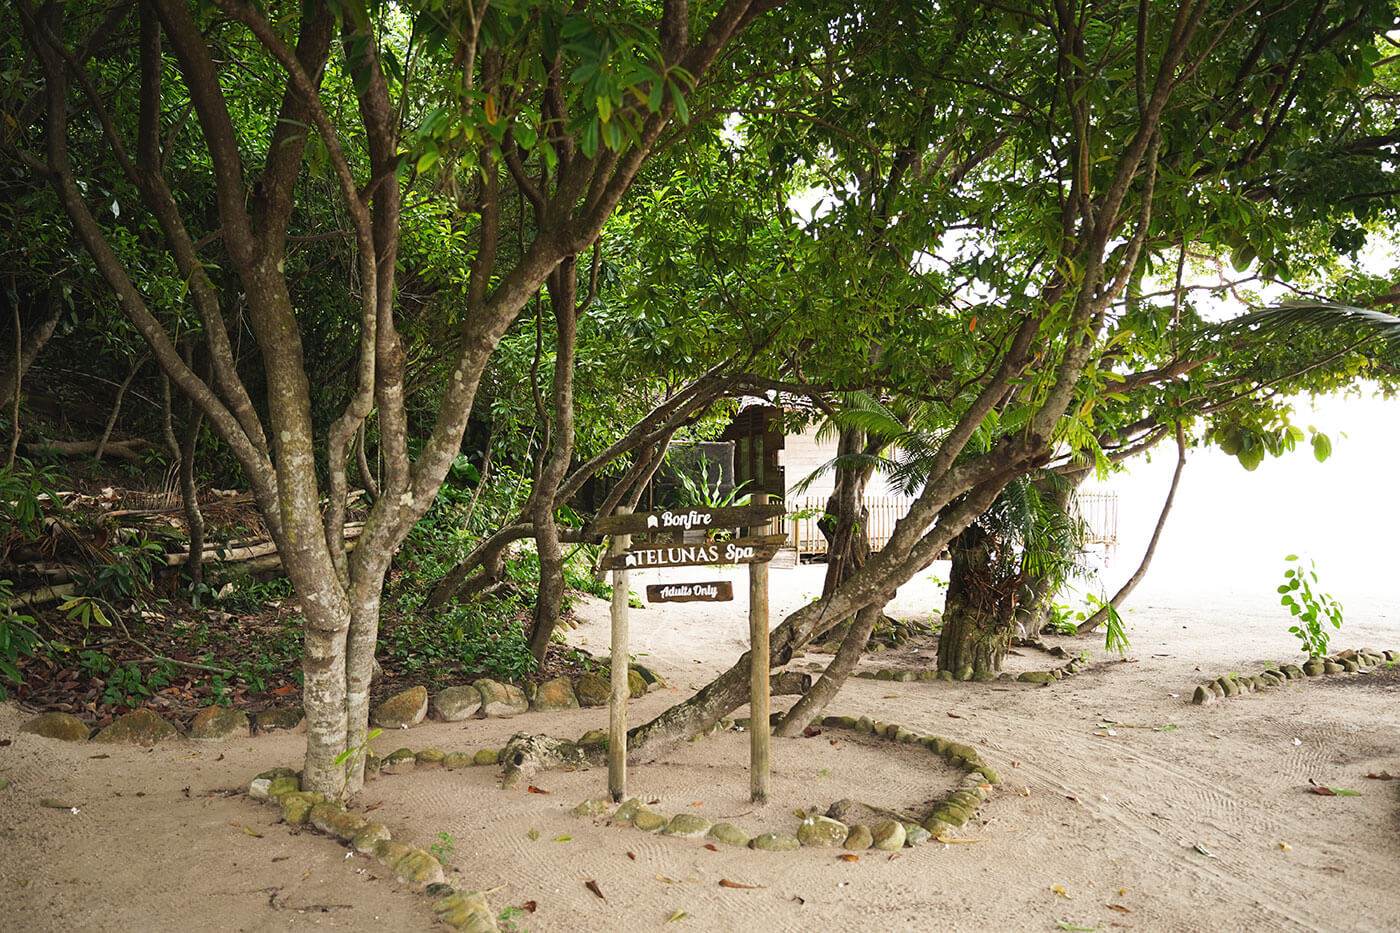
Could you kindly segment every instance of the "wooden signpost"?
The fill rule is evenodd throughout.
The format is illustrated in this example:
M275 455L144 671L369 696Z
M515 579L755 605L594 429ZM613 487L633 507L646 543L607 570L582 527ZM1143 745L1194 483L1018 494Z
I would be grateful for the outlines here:
M601 566L613 572L610 719L608 782L610 797L619 803L626 795L628 632L628 587L631 568L690 566L746 563L749 567L749 614L751 643L751 789L753 802L767 802L769 782L769 711L768 563L785 540L785 535L766 535L766 521L784 512L781 504L767 505L766 494L758 494L755 505L633 514L624 508L589 525L590 533L612 535L611 547ZM705 583L648 586L649 601L732 600L732 587L728 580ZM632 548L631 535L649 535L653 540ZM747 529L747 536L720 537L736 529ZM671 541L655 541L664 536Z

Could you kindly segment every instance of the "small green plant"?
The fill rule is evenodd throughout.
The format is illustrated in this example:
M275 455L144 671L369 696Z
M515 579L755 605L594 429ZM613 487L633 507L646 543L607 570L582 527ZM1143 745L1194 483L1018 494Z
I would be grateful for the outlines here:
M677 492L678 504L683 507L716 508L747 505L752 500L752 495L742 491L749 481L736 485L727 492L722 491L722 473L716 476L711 484L706 460L702 458L697 463L699 476L695 479L678 470L676 476L678 484Z
M498 922L500 929L514 933L525 933L524 928L520 927L516 922L525 916L523 908L511 906L504 909L498 916Z
M377 728L369 731L362 742L343 751L334 760L335 765L344 767L345 773L339 796L344 797L349 784L350 777L357 769L369 752L369 743L381 734L382 730Z
M1340 603L1328 594L1317 589L1318 578L1314 561L1309 558L1305 568L1298 555L1288 555L1285 559L1288 564L1284 573L1284 581L1278 588L1281 605L1286 606L1298 622L1288 629L1303 642L1304 650L1313 658L1325 655L1331 635L1322 625L1325 620L1339 631L1343 620L1343 609Z
M455 850L455 839L452 834L442 831L437 834L437 841L429 845L429 852L435 856L444 869L447 869L447 861Z

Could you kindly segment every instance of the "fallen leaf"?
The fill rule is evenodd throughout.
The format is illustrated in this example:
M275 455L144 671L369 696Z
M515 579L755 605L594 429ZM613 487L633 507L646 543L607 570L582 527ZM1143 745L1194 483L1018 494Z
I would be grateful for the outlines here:
M592 880L585 880L585 885L587 889L606 902L606 899L596 881Z
M1291 850L1291 846L1285 841L1280 841L1278 844L1278 848L1281 850L1287 851Z
M52 798L41 798L39 802L39 806L45 808L72 810L76 808L72 804Z
M295 692L297 688L295 684L289 684L270 691L270 694L282 696L290 694Z
M107 759L111 757L108 753L101 754L88 756L90 760L94 760Z
M1080 931L1080 933L1093 933L1093 931L1101 930L1103 927L1088 927L1075 925L1067 921L1057 921L1057 928L1068 931Z
M881 697L884 699L896 699L900 698L900 695L885 695Z
M1121 912L1128 913L1132 913L1133 910L1123 905L1110 903L1106 905L1109 909Z
M625 853L629 859L634 861L636 860L636 856L633 852L629 851Z
M527 835L530 840L534 841L538 839L540 834L538 829L533 827L528 831Z
M947 714L948 717L957 719L964 718L960 715L950 711L948 711Z
M848 862L854 862L859 861L859 856L847 853L838 856L839 859Z
M1053 893L1066 899L1073 899L1072 897L1063 886L1058 884L1050 886Z
M383 806L383 801L380 801L366 807L364 811L365 813L371 812L380 808Z
M1295 746L1299 746L1302 744L1301 739L1295 737L1292 740L1292 744Z
M682 919L688 915L684 910L676 909L665 922L668 923Z
M738 883L723 877L718 883L721 887L740 889L757 889L765 886L760 885L751 885Z
M530 913L533 913L537 911L537 901L531 900L522 904L520 908Z
M1370 779L1383 780L1396 780L1398 776L1390 774L1388 771L1383 771L1378 773L1369 773L1365 776Z
M554 793L530 784L527 788L527 792L530 793L548 795Z
M985 840L976 838L959 838L949 837L942 835L935 837L937 841L946 844L966 844L979 843Z
M273 858L270 860L274 863L287 860L291 857L289 856L278 856Z
M711 851L718 852L718 847L713 844L708 843L704 845L704 848Z
M809 725L803 729L803 733L804 737L814 737L822 734L823 730Z
M703 801L696 801L691 804L692 807L696 807L703 806Z
M240 828L245 835L256 838L263 838L263 834L246 826L239 825L238 828Z
M571 841L572 838L571 835L565 834L557 837L552 841L559 842L564 842Z
M891 854L887 857L887 861L892 861L902 856L902 853L896 852Z
M1354 796L1362 796L1361 792L1343 788L1320 785L1315 785L1310 789L1318 795L1343 797Z
M8 787L11 783L9 779L0 779L0 790L3 790Z
M1198 852L1198 853L1210 858L1218 858L1218 856L1203 845L1198 843L1193 846L1194 851Z
M656 874L655 876L656 880L669 884L673 884L678 883L677 880L661 874Z
M647 805L655 805L661 802L659 798L648 800Z

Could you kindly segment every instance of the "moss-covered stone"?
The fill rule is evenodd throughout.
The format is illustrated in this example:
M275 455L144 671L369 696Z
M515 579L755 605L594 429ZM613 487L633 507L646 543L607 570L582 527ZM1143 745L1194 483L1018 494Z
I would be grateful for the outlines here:
M376 725L385 729L407 728L420 723L425 719L428 707L428 694L425 686L417 685L384 701L371 712L371 721Z
M1325 663L1323 659L1318 657L1311 657L1305 661L1302 667L1305 674L1310 677L1318 676L1325 673Z
M314 807L320 804L320 801L315 801L310 795L298 792L282 795L277 801L280 807L282 820L289 825L300 826L306 824Z
M647 682L637 670L633 669L629 669L628 674L628 684L629 696L632 698L640 698L646 694L648 685Z
M497 930L496 921L483 893L478 892L456 892L441 898L431 906L436 917L444 923L466 933L483 933Z
M595 797L583 801L573 808L571 814L581 817L589 817L601 815L607 812L610 806L610 802L607 798Z
M580 708L580 702L568 677L561 676L544 682L539 685L531 704L534 709L540 711L555 711Z
M799 849L801 844L797 837L792 835L776 833L765 833L753 838L749 844L750 849L766 851L793 851Z
M474 755L470 753L461 751L454 751L446 755L442 762L442 766L450 770L454 770L473 766L475 763Z
M855 731L863 733L872 734L875 732L875 722L868 716L861 716L857 721L855 727Z
M957 681L963 682L971 680L974 672L973 668L969 665L965 665L954 670L953 674L953 678Z
M1047 671L1027 671L1021 673L1017 676L1017 680L1021 682L1036 684L1048 684L1054 680L1053 676Z
M352 847L358 852L372 854L379 843L391 840L390 830L383 823L369 822L351 840Z
M594 672L587 672L580 675L575 691L580 707L599 707L608 705L610 694L610 684L608 678Z
M872 839L872 848L884 851L896 851L904 847L906 836L905 828L902 822L892 819L888 819L875 824L871 827Z
M481 766L487 766L499 764L499 750L483 748L478 750L474 753L473 760L476 765Z
M425 885L443 882L445 878L443 866L432 854L420 849L413 849L388 865L397 879L408 883Z
M850 830L845 824L835 819L822 816L808 816L799 826L796 834L799 841L803 846L814 847L835 847L843 844Z
M472 683L482 695L482 714L488 717L509 717L526 711L529 707L529 703L522 688L512 684L507 684L484 678Z
M850 827L849 831L843 843L843 848L853 851L860 851L870 848L873 842L873 836L869 826L862 824L857 824Z
M1322 669L1318 673L1333 674L1342 673L1345 669L1341 663L1332 660L1310 659L1310 661L1314 660L1318 661L1317 666ZM1307 666L1305 663L1305 671Z
M997 672L986 670L976 670L973 674L971 679L975 682L979 682L983 683L995 681L997 678Z
M931 816L920 823L922 828L929 832L932 838L936 839L944 833L957 828L953 825L936 817Z
M669 821L667 817L649 810L642 808L637 810L632 820L632 825L636 828L645 832L657 832L666 826Z
M65 712L47 712L29 720L20 727L20 731L62 741L87 741L93 729L77 717Z
M199 711L192 722L189 736L192 740L212 742L222 741L232 738L248 738L251 734L251 723L247 713L241 710L212 706Z
M278 800L286 794L299 792L301 788L299 779L294 775L284 775L271 780L266 790L266 795L269 799Z
M983 779L987 784L996 785L1001 784L1001 780L997 771L991 767L985 764L980 764L974 769Z
M896 673L892 679L896 682L906 683L918 681L918 673L910 670L905 670Z
M637 798L633 797L623 802L612 815L610 822L621 825L630 824L635 818L638 812L643 809L643 803Z
M940 670L936 672L936 679L940 681L947 681L952 682L955 678L952 672L945 670Z
M703 836L708 833L712 825L709 820L696 814L681 813L674 815L661 831L663 835L674 836L682 838L695 838Z
M253 716L253 726L258 733L270 733L282 731L294 732L304 730L305 720L304 710L300 707L289 707L287 708L273 708L260 711Z
M172 724L150 710L139 709L119 717L93 737L93 741L103 743L151 745L161 741L179 737L179 730Z
M742 830L732 824L725 822L713 824L708 833L709 837L726 844L737 847L748 847L751 838Z
M919 824L910 822L904 822L903 825L905 833L905 846L910 847L916 846L928 841L932 835L929 831Z
M419 766L430 766L439 767L444 764L446 757L446 753L440 749L431 748L420 750L415 753L415 760Z

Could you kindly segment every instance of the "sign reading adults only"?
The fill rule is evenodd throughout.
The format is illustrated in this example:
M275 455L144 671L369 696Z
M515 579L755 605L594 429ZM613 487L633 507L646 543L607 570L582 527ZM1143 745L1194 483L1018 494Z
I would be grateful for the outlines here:
M606 570L767 562L773 558L786 539L785 535L778 534L693 542L641 543L621 553L605 558L601 566ZM759 525L784 512L782 504L715 508L706 510L669 511L609 516L595 521L589 529L600 534L646 534L650 532L708 532Z

